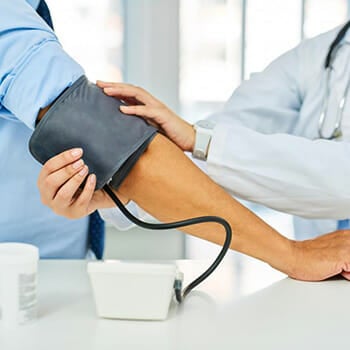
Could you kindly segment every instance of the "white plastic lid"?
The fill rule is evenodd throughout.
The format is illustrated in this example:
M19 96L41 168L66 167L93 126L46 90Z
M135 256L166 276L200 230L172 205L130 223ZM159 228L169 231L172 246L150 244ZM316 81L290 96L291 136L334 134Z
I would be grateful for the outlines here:
M173 263L165 264L145 263L125 261L113 260L105 260L107 261L91 262L88 263L88 273L131 273L154 274L176 274L177 270L177 266Z
M0 265L14 265L19 264L34 263L39 260L39 251L37 247L33 245L21 243L0 243Z

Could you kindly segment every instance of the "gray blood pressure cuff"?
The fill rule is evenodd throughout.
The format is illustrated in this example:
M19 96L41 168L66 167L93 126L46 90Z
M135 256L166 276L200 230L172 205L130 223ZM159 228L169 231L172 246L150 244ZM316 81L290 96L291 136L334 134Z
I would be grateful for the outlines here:
M43 164L52 157L68 149L80 147L84 150L83 158L85 163L89 168L89 172L96 174L97 180L96 189L100 189L111 180L110 184L113 188L117 189L152 140L156 133L156 129L148 124L141 118L122 114L119 109L122 102L112 97L105 95L101 89L88 81L86 77L82 76L58 98L47 112L36 128L30 140L29 145L30 152L39 162Z

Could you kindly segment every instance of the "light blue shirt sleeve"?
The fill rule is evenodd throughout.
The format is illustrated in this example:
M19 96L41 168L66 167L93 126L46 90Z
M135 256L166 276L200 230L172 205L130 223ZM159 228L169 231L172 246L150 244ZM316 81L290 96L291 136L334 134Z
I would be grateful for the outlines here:
M1 113L0 116L8 116L16 118L24 123L30 128L34 128L37 115L40 109L46 107L56 99L64 89L72 85L84 72L80 65L73 60L62 48L54 33L26 0L0 0L0 51L2 59L0 67L0 109L4 108L11 113Z
M88 237L89 218L71 220L58 216L40 202L40 196L36 184L41 167L29 153L28 144L38 111L52 102L63 90L69 86L84 73L81 67L63 51L55 35L35 11L39 1L31 0L0 0L0 141L0 191L1 195L0 208L0 242L16 241L33 244L39 247L41 258L85 258L88 247Z
M37 9L39 5L40 1L41 0L25 0L35 9Z

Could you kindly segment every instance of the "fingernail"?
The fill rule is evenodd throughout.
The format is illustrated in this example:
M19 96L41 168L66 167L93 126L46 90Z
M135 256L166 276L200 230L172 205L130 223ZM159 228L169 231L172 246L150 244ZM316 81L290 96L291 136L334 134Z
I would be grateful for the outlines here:
M71 152L71 155L74 157L81 155L82 155L83 151L82 148L75 148L77 149L73 149Z
M79 173L80 176L85 176L86 175L88 171L88 167L86 166L84 166L84 167Z
M81 167L84 163L85 162L81 159L77 161L71 166L75 169L77 169Z
M96 176L97 175L93 174L91 175L90 175L89 179L89 183L90 187L94 187L95 185Z
M124 105L120 106L120 109L123 110L127 110L128 108L128 106L122 106Z
M112 88L106 87L108 88L104 88L104 91L107 93L112 92L116 89L114 88L115 89Z

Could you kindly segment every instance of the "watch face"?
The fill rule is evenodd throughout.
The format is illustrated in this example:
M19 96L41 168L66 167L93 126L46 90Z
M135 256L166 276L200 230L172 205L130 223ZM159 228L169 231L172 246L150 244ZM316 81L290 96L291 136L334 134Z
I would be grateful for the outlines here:
M206 160L206 156L204 152L200 150L195 150L193 153L193 157L198 159L201 160Z
M215 123L209 120L201 120L196 123L196 126L207 129L213 129L215 125Z

